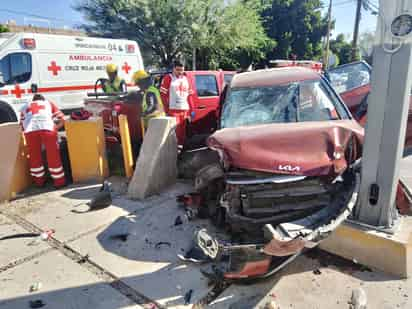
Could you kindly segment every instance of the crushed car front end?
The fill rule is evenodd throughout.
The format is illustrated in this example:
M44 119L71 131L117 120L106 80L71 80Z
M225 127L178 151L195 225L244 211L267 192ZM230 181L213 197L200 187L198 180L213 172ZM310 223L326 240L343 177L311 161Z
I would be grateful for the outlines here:
M307 248L314 247L350 215L356 204L359 182L359 161L363 139L363 130L351 117L346 108L326 82L316 73L309 70L293 68L242 74L234 78L223 106L221 123L223 128L214 133L208 140L209 151L214 151L219 159L208 163L198 171L195 177L195 187L202 200L200 208L207 208L212 220L230 232L230 241L221 241L203 229L196 234L196 245L211 259L218 263L208 275L230 280L259 278L269 276L283 267Z

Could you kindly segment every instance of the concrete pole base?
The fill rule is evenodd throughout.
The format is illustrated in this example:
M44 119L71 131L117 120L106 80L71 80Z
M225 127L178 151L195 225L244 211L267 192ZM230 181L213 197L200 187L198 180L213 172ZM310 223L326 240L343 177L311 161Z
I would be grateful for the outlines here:
M412 276L412 217L402 217L400 222L399 229L393 234L386 233L368 229L359 225L352 224L347 222L343 224L328 238L319 245L321 249L369 267L402 278L408 278Z

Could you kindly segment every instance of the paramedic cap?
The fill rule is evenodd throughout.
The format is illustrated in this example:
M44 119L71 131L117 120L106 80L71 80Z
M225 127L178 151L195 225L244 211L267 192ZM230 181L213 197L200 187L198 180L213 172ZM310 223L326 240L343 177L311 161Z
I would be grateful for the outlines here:
M149 77L149 74L144 70L139 70L134 73L132 78L135 83L139 83L138 82Z
M116 65L112 63L111 63L107 65L106 68L107 73L112 73L117 72L117 65Z

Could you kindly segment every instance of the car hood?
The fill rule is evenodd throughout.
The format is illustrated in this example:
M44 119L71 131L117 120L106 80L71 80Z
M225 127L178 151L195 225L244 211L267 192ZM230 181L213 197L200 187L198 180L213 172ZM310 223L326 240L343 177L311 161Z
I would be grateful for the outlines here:
M339 120L337 121L292 123L282 124L274 124L224 129L215 132L208 140L208 146L219 152L225 166L279 174L284 174L310 176L326 176L335 177L345 171L348 165L361 156L361 146L363 142L364 130L354 120ZM347 159L349 150L351 154Z

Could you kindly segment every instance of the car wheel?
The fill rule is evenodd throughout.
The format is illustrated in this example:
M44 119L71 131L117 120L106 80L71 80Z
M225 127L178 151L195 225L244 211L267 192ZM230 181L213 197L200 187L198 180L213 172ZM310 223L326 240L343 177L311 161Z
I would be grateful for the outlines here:
M18 120L15 112L14 111L10 106L3 102L0 102L0 124L2 123L13 122L17 122Z

